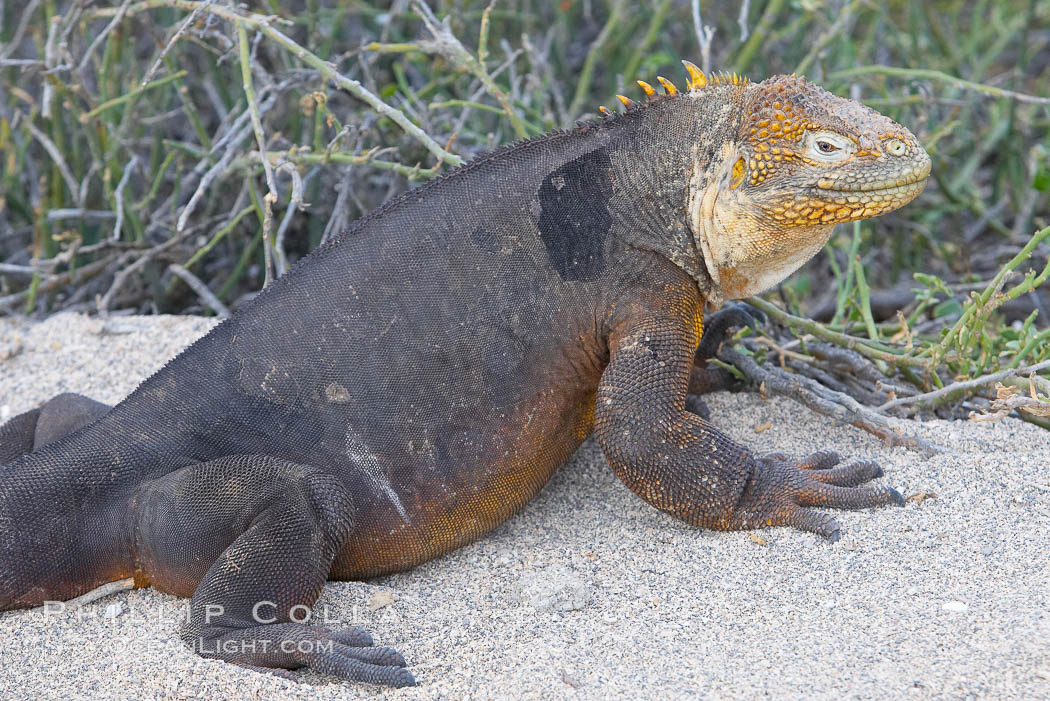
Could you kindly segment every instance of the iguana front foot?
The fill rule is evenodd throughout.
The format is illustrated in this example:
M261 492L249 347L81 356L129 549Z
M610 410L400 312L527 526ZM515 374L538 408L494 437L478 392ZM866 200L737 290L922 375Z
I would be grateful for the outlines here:
M834 518L810 507L857 509L893 504L903 506L903 498L897 490L887 486L859 486L884 474L881 466L871 461L859 461L839 466L840 458L835 452L825 450L816 452L799 461L792 460L782 453L773 453L753 459L751 478L745 487L735 513L719 527L727 529L746 529L784 525L815 533L835 543L840 537L840 525Z

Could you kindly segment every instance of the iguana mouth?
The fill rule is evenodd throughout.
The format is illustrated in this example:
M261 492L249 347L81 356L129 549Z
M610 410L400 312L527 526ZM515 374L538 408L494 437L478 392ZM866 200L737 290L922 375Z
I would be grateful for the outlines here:
M901 183L879 187L853 188L848 189L844 188L826 188L818 186L815 190L819 193L831 193L844 196L854 196L864 198L873 195L882 195L909 194L921 188L925 185L927 178L921 178Z
M930 164L928 160L921 169L910 171L901 175L897 180L893 181L870 182L844 186L831 180L822 179L817 182L816 189L821 191L848 194L849 193L876 193L883 194L899 192L909 192L917 185L924 185L930 174Z

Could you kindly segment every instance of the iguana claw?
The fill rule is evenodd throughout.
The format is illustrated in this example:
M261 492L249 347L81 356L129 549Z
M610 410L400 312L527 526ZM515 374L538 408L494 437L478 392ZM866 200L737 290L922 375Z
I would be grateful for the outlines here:
M396 687L414 686L415 680L403 656L393 648L378 646L373 648L371 635L357 627L329 631L323 628L286 623L258 627L251 631L234 629L223 635L200 639L198 645L191 644L191 648L203 655L223 659L243 667L297 681L296 676L289 670L306 669L352 681Z
M831 542L838 541L842 528L834 518L810 507L856 509L903 503L900 493L889 486L859 486L884 475L883 468L873 461L859 461L839 466L840 457L832 451L818 451L800 460L791 460L781 453L774 453L754 459L753 476L741 499L737 514L730 520L729 527L753 527L785 525L816 533Z

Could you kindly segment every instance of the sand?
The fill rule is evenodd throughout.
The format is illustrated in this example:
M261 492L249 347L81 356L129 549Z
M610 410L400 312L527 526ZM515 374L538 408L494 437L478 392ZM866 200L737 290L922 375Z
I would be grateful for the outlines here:
M820 416L789 400L723 393L708 398L715 422L757 451L781 450L798 456L821 447L883 463L887 482L906 495L929 492L936 498L863 512L842 512L843 540L833 545L786 527L745 534L698 531L655 511L618 483L595 444L589 441L527 508L483 540L408 572L365 582L330 582L314 611L339 625L360 624L405 655L420 684L411 690L382 689L304 673L298 683L193 656L176 635L184 601L146 589L115 594L72 613L9 612L0 615L0 698L518 698L1025 698L1050 698L1050 433L1011 418L995 424L934 421L910 426L915 433L945 448L945 453L927 459ZM60 391L77 391L107 402L118 401L168 358L211 327L207 319L168 317L94 319L60 314L38 325L0 318L0 419L27 410ZM383 598L395 601L372 612L368 603Z

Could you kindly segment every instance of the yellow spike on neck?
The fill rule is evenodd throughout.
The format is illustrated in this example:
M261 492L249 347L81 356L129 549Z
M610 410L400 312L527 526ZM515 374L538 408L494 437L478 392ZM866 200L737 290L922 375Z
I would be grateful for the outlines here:
M652 100L656 95L656 91L653 86L646 82L641 80L636 80L637 84L639 85L650 100Z
M707 86L708 82L708 78L701 69L691 62L683 59L682 63L686 70L688 75L688 87L690 90L701 89Z
M657 80L663 87L667 95L672 96L676 95L678 91L674 84L665 78L661 76L657 76Z

